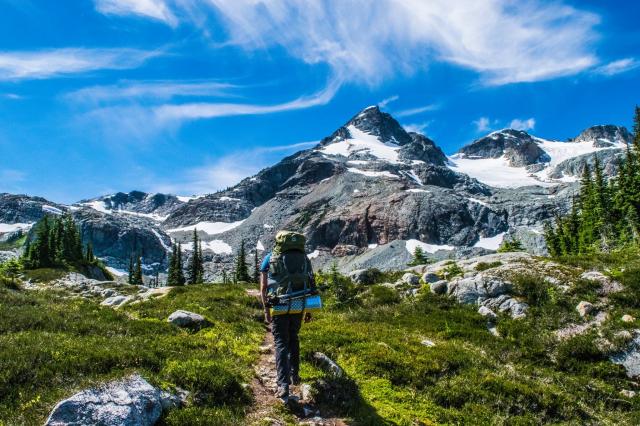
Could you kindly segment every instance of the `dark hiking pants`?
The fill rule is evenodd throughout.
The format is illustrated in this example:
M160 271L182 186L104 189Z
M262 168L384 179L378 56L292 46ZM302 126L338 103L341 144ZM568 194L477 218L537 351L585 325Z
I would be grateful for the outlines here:
M275 315L272 319L272 332L274 337L278 387L291 384L291 375L297 376L299 372L300 356L299 333L302 323L302 314L286 314L284 315Z

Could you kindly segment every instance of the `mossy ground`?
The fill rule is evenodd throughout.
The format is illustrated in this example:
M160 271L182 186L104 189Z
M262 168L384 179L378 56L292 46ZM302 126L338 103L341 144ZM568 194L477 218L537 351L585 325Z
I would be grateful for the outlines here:
M400 299L385 287L360 288L351 306L333 303L329 294L324 297L328 308L302 329L303 379L326 391L317 396L326 413L352 419L354 424L640 424L640 397L630 398L620 395L622 389L638 390L637 384L626 377L623 368L608 361L606 352L596 341L623 329L637 328L637 324L621 322L622 313L640 318L640 260L616 256L602 260L564 259L567 265L595 265L624 284L625 291L610 296L609 319L601 327L601 337L594 331L563 341L555 339L555 329L583 321L574 310L578 300L598 301L595 284L577 279L565 294L533 273L512 278L518 295L532 305L526 319L499 318L498 329L503 338L496 338L486 330L486 321L471 307L424 291L415 298ZM243 383L249 383L264 334L257 300L245 294L246 285L200 285L173 289L166 297L129 305L119 310L102 307L93 300L66 298L63 292L13 290L0 287L0 424L41 424L55 402L89 385L137 371L164 388L180 387L193 392L189 406L171 412L161 422L165 425L242 424L252 399ZM167 324L167 316L178 308L203 314L213 325L194 333ZM313 351L322 351L345 368L348 378L336 381L307 361ZM291 421L285 410L277 417ZM423 345L425 338L436 346Z
M623 347L602 349L597 342L622 329L637 328L637 324L621 323L620 318L625 312L640 319L640 260L625 258L624 268L619 257L611 256L606 263L601 258L597 265L625 284L625 291L610 296L609 320L602 325L600 335L594 331L563 341L556 339L554 332L567 324L584 322L574 309L580 300L598 301L597 284L577 279L566 294L533 273L513 277L518 295L532 306L526 319L515 320L501 316L497 326L503 338L496 338L487 331L486 322L476 311L477 307L459 305L455 301L425 292L415 298L396 303L378 303L376 297L363 297L359 306L320 313L312 325L303 327L303 350L307 358L312 351L323 351L344 367L358 391L353 399L342 404L342 414L354 419L356 424L629 424L640 424L640 397L629 398L619 394L622 389L638 390L638 383L628 378L622 367L607 360L610 353ZM307 363L303 370L303 378L313 381L327 378L322 372ZM563 259L563 263L582 267L594 264L580 259ZM421 343L425 338L435 343L432 348Z
M246 296L244 286L201 285L174 289L168 296L128 306L118 311L100 306L94 301L65 297L65 293L48 291L15 291L0 287L0 425L41 425L55 403L81 389L96 383L137 371L154 383L168 389L177 386L193 392L190 407L172 411L163 421L167 425L238 424L251 400L243 384L249 381L253 374L252 365L258 355L258 347L263 337L263 330L256 318L259 313L254 299ZM192 334L165 322L168 315L176 309L184 309L203 314L213 325Z

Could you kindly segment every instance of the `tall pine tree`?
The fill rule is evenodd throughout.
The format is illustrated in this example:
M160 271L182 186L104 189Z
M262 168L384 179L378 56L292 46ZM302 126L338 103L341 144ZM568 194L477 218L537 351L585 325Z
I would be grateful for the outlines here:
M241 240L240 248L239 249L236 258L235 272L234 283L238 281L245 282L249 282L250 278L246 261L245 241Z

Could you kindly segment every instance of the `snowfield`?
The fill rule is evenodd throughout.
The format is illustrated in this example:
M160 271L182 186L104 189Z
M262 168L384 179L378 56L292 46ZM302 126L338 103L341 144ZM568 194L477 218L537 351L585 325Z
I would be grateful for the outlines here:
M208 250L214 253L219 254L232 254L233 252L232 247L228 244L221 240L213 240L209 241L201 241L203 251ZM182 249L188 251L193 251L193 242L188 242L181 245Z
M483 248L491 250L497 250L500 246L504 238L505 234L504 232L491 237L481 237L476 243L473 247Z
M615 143L610 147L594 147L592 141L578 142L570 142L552 141L534 137L540 148L546 152L550 158L543 169L535 173L529 173L525 167L513 167L509 165L507 159L503 156L499 158L477 158L469 157L459 154L455 154L449 157L449 167L456 172L464 173L490 186L505 188L513 188L536 185L546 187L554 186L561 183L577 181L578 177L574 176L564 176L560 179L553 179L548 176L557 165L566 160L587 154L604 150L625 148L625 143Z
M425 243L415 239L411 239L406 241L406 249L409 253L413 255L415 251L416 247L420 247L424 252L432 254L440 250L453 250L457 247L449 245L436 245Z
M400 177L388 171L367 171L355 168L347 168L347 171L353 173L359 174L371 177L387 177L397 179L401 178Z
M351 135L351 139L338 140L320 149L319 152L328 155L348 157L351 153L365 152L379 159L392 163L399 163L398 153L400 146L396 144L386 143L382 142L377 136L371 135L360 130L351 124L347 129Z
M225 222L200 222L194 225L178 228L170 229L166 231L169 233L173 233L191 231L195 229L204 232L209 235L213 235L220 234L233 229L241 225L245 220L238 221L229 223Z
M4 223L0 223L0 233L4 233L13 232L19 230L25 230L31 228L33 225L33 223L16 223L12 224Z

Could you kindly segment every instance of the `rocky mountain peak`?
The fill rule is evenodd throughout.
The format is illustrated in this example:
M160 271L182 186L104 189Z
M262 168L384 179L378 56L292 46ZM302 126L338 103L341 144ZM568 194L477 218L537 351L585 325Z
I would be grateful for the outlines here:
M627 144L632 142L632 136L628 130L623 126L609 125L596 125L588 128L581 132L572 142L592 142L595 147L611 147L617 144Z
M548 161L548 155L538 145L537 141L525 131L513 129L504 129L499 131L493 132L488 135L474 141L458 151L459 156L470 158L499 158L504 156L512 167L522 167L537 163Z
M395 119L389 114L381 111L378 106L371 106L362 110L329 137L321 142L326 144L352 138L356 136L352 134L354 128L366 134L376 136L381 142L395 144L401 146L411 143L411 137Z

